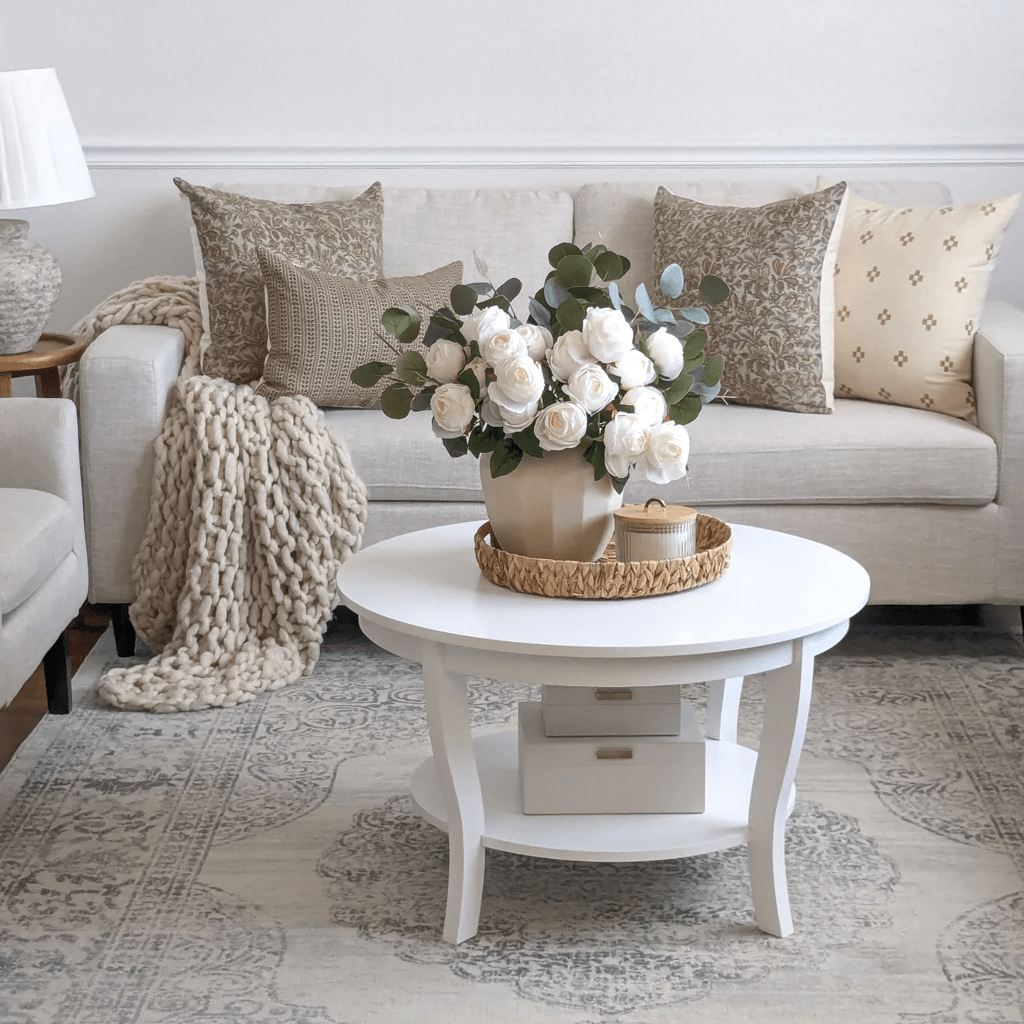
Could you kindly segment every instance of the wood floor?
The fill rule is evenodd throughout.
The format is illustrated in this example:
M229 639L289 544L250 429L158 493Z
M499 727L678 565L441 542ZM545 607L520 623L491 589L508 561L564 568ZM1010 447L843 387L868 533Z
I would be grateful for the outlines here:
M886 622L893 624L984 625L1020 633L1021 624L1017 607L996 608L985 606L950 607L946 606L877 606L864 609L853 621ZM10 761L17 749L46 712L45 684L41 665L11 703L0 711L0 771ZM70 630L71 671L75 673L110 623L109 610L105 607L86 604Z

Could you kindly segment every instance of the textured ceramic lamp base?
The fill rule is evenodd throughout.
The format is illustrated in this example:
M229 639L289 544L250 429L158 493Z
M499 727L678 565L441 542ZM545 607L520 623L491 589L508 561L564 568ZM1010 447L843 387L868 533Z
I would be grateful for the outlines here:
M22 220L0 220L0 356L30 351L36 344L56 304L61 289L61 273L56 260L45 248L28 241L29 222Z
M621 506L622 496L616 492L609 478L595 482L593 467L585 461L578 449L546 453L541 460L526 456L514 471L497 479L491 478L489 454L480 458L481 483L489 520L496 539L505 551L530 557L592 562L601 556L614 531L613 511Z

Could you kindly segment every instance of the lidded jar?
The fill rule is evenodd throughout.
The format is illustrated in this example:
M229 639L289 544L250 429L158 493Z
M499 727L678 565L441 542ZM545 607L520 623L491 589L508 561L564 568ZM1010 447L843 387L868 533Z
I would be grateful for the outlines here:
M625 505L614 512L617 561L624 562L655 560L660 561L690 556L696 553L696 510L683 506L668 506L659 498L654 497L642 505Z

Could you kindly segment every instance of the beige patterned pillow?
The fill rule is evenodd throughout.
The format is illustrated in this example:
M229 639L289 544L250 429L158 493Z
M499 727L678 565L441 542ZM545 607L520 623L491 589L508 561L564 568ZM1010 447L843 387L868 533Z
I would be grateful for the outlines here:
M382 234L383 200L379 181L354 199L314 203L285 204L197 186L175 177L174 182L189 201L196 239L197 265L204 322L201 363L203 373L238 383L251 383L260 377L268 345L263 287L256 255L256 245L270 245L297 264L368 281L382 277Z
M271 399L287 394L303 394L322 407L380 407L380 395L392 380L388 377L373 389L363 389L351 382L351 370L374 359L394 363L394 356L379 318L388 307L411 305L425 315L421 335L427 323L426 313L449 304L451 289L462 282L462 262L454 262L422 276L385 278L367 283L296 266L279 254L261 246L256 250L266 286L269 349L256 393ZM405 347L425 351L419 341Z
M676 261L683 269L687 287L680 299L670 302L654 290L655 303L700 306L699 283L704 274L716 274L731 288L730 298L713 310L706 352L723 356L722 396L729 402L800 412L827 413L832 410L832 280L839 235L838 217L846 192L845 182L822 191L753 208L709 206L659 189L654 206L654 283L666 265Z
M1019 203L1019 194L987 202L936 208L889 208L850 192L836 266L835 293L836 395L937 411L976 423L976 413L971 378L973 339L982 311L990 277L1006 226Z

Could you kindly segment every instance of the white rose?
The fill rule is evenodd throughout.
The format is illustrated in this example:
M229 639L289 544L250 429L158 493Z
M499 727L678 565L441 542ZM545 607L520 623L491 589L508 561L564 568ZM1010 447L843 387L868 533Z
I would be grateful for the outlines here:
M481 355L488 364L495 369L505 360L516 357L522 357L527 355L527 345L524 338L511 329L505 328L491 333L480 339L479 346Z
M584 365L595 364L597 360L587 347L581 331L570 331L561 335L547 351L546 357L553 376L564 384L578 368Z
M462 336L469 342L475 341L479 342L487 336L499 330L507 330L510 326L510 319L507 313L499 307L491 306L476 310L464 319L461 329Z
M585 437L588 421L587 412L575 402L559 402L548 406L541 410L534 423L534 431L542 449L550 451L562 450L574 447Z
M527 352L534 360L539 361L543 359L546 351L552 344L552 337L550 331L540 325L530 324L523 324L515 329L515 333L523 337L527 347Z
M632 349L614 363L613 368L620 379L620 386L626 390L650 384L656 379L657 373L654 364L650 359L637 349Z
M468 388L461 384L447 383L440 385L431 398L430 407L433 414L432 428L438 437L455 437L463 435L475 415L475 402Z
M686 465L689 453L689 438L686 429L682 426L673 422L666 422L652 428L647 447L640 465L648 481L657 484L664 484L683 478L686 474Z
M503 419L502 426L506 435L518 433L528 428L536 419L540 402L535 401L528 404L521 413L516 413L500 410L500 414Z
M684 360L683 344L663 327L647 337L647 347L651 358L662 376L670 380L675 380L683 370Z
M620 404L633 407L634 414L643 420L647 425L652 427L664 421L667 414L667 404L663 394L657 388L645 386L630 389L622 396Z
M639 415L621 412L616 414L606 427L603 437L606 448L605 455L605 463L607 470L612 476L623 478L628 476L631 466L640 461L648 445L651 431L651 427Z
M454 383L466 363L466 356L462 345L448 339L440 339L427 349L425 357L427 374L434 380L440 383Z
M501 414L501 410L491 401L489 397L485 397L482 402L480 408L480 413L482 421L489 426L496 427L503 427L505 422Z
M619 310L600 307L591 307L588 311L584 320L582 331L583 337L590 352L602 363L614 363L634 347L634 334L633 329Z
M566 390L572 399L582 405L588 413L596 413L603 409L618 395L619 387L599 365L589 364L581 367L573 373L566 386Z
M503 425L514 422L520 422L523 418L531 415L531 405L535 414L537 401L534 399L518 400L507 394L503 390L496 382L492 382L488 385L487 398L497 410Z
M537 402L544 391L544 378L540 365L527 355L506 359L495 368L496 380L493 385L499 389L504 400L503 404Z

